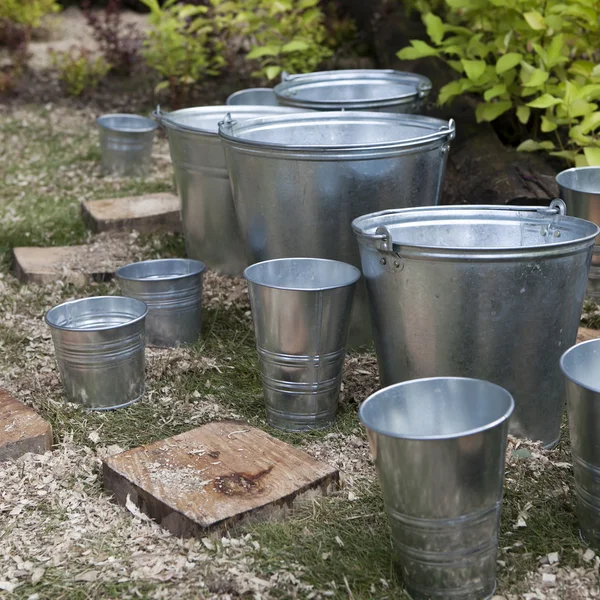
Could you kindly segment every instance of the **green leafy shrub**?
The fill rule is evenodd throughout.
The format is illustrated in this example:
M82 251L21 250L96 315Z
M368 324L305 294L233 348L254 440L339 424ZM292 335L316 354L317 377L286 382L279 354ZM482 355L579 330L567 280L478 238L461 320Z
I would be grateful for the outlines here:
M52 62L58 68L60 81L64 86L67 93L74 96L80 96L84 91L95 89L99 83L106 75L110 69L110 65L100 56L94 58L86 48L71 47L69 51L63 52L51 51Z
M219 74L226 62L222 54L223 46L220 36L222 25L219 8L220 1L212 0L210 6L186 4L176 4L177 0L167 0L161 8L158 0L140 0L151 10L149 18L151 29L145 41L142 51L148 65L162 77L155 91L166 89L171 90L171 102L173 107L180 105L190 87L206 77Z
M253 41L253 46L246 58L258 60L261 69L253 75L265 76L269 79L274 79L283 71L294 73L308 72L316 69L322 61L333 54L333 50L329 43L330 38L324 24L325 16L319 6L319 0L248 0L240 2L241 11L236 15L234 22L244 33L249 35Z
M0 20L5 19L17 24L31 28L35 28L40 26L42 18L47 14L58 12L60 8L59 4L54 0L0 0Z
M411 40L411 46L401 50L397 55L402 59L413 59L428 56L440 57L459 74L459 78L441 88L438 100L442 105L459 94L474 93L484 98L475 111L478 122L492 121L505 114L512 114L526 129L530 138L521 143L518 149L524 151L544 150L578 165L600 165L600 112L596 101L600 99L600 3L595 0L490 0L446 0L444 19L427 11L422 17L432 44L419 40Z

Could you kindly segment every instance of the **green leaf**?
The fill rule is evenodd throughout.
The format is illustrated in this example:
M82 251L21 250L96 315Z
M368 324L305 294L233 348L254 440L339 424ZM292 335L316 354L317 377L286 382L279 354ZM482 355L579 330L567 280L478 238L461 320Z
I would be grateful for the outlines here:
M545 133L551 132L557 129L558 125L556 122L542 115L541 120L541 131Z
M496 73L500 74L513 68L519 64L522 58L522 55L518 53L507 53L499 58L496 64Z
M428 44L420 40L411 40L411 46L404 48L397 53L398 58L405 60L411 60L429 56L437 56L439 52Z
M293 40L281 47L281 52L288 54L288 53L300 51L304 51L310 48L310 45L304 41L300 40Z
M598 65L595 65L590 75L593 78L599 77L600 79L600 64L596 64Z
M507 89L505 84L497 84L484 92L484 98L486 102L488 102L493 99L506 93Z
M538 87L542 85L547 81L549 77L549 73L541 69L535 69L530 75L524 83L528 87Z
M571 150L565 150L561 151L551 152L549 154L552 156L563 158L571 162L574 162L576 158L576 152Z
M568 105L568 113L571 118L584 117L593 113L598 107L598 105L594 103L589 103L582 99L576 99Z
M312 8L303 13L301 20L304 25L308 24L314 21L321 20L322 14L319 8Z
M529 120L531 112L530 108L524 105L521 105L517 107L516 114L518 119L522 124L526 124Z
M600 112L595 112L588 115L580 122L579 126L583 134L587 134L592 131L597 129L600 125Z
M590 61L586 60L577 60L572 63L568 70L569 73L576 75L580 75L587 78L591 76L594 68L594 64Z
M530 27L535 30L538 31L546 29L546 25L543 15L537 11L530 11L523 14L523 16Z
M588 101L596 100L600 100L600 84L589 84L591 85L586 85L579 89L577 96Z
M271 80L275 78L282 70L283 69L279 66L270 66L265 69L265 73L268 79Z
M445 33L445 28L443 23L441 19L437 16L432 13L428 13L423 16L423 21L426 26L427 33L432 42L437 45L441 44L443 38Z
M580 126L575 126L570 128L569 133L569 137L572 139L578 144L582 146L586 146L592 142L592 138L589 136L584 134Z
M532 108L540 108L544 109L558 104L562 104L564 102L559 98L557 98L547 93L546 93L541 96L530 102L526 105Z
M476 119L478 123L484 121L492 121L508 110L512 107L512 101L499 101L501 102L489 103L481 103L476 106Z
M583 151L586 159L589 166L600 166L600 148L594 147L587 147L583 149Z
M277 56L280 52L282 47L276 46L267 46L257 47L255 46L245 57L249 59L254 59L259 58L265 56Z
M559 34L554 36L547 49L547 53L546 66L550 68L561 62L565 62L569 59L567 56L563 56L563 50L565 42L564 34Z
M439 105L444 105L450 100L463 92L462 80L457 80L449 83L445 85L440 89L437 100Z
M586 157L582 154L577 154L575 158L575 166L578 167L585 167L589 166Z
M467 76L471 81L475 81L479 79L484 72L486 67L485 61L481 60L470 60L462 59L461 62Z
M319 0L300 0L297 5L298 9L303 10L307 8L311 8L315 6L319 3Z
M155 94L157 94L163 90L169 88L169 84L170 85L168 81L161 81L155 86L154 90Z
M537 142L531 139L528 139L523 142L517 147L517 151L524 152L531 152L539 150L551 150L555 148L553 142L549 141Z

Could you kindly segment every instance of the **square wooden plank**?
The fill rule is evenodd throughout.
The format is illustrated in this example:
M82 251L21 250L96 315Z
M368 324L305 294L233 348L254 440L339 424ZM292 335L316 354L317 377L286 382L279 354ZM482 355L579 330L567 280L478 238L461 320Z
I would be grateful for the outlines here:
M128 496L144 512L174 534L180 536L202 536L212 531L227 528L243 520L282 518L300 496L326 494L338 484L339 474L335 468L314 459L304 452L240 421L224 421L209 424L170 438L107 458L103 464L104 486L113 493L117 502L125 504Z
M20 402L5 390L0 389L0 461L18 458L28 452L41 454L51 449L52 443L52 430L50 424L45 421L31 408Z
M158 231L181 232L181 205L179 197L170 193L158 193L139 196L84 201L81 206L82 216L88 227L95 233L106 231L125 231L136 230L142 233L149 233Z

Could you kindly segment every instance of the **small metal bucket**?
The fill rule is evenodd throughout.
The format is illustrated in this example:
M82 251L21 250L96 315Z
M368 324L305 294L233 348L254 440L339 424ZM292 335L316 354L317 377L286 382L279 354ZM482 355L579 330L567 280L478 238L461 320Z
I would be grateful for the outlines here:
M148 344L159 347L172 347L184 344L192 344L199 339L201 331L202 287L205 265L201 261L177 258L144 261L120 267L115 274L119 282L123 295L145 302L148 307L148 314L146 320L146 336Z
M393 113L418 113L432 88L432 83L427 77L417 74L392 70L358 69L317 72L297 75L283 74L281 83L274 87L274 92L280 105L323 111L347 110L358 111L369 111Z
M564 381L556 367L563 352L575 342L584 298L594 240L600 229L591 222L564 215L564 203L556 199L549 207L481 206L476 205L431 207L380 212L358 218L352 223L360 245L362 265L370 301L372 322L382 384L386 385L417 378L437 376L463 376L489 380L507 389L515 397L516 407L510 433L552 446L558 442L564 407Z
M494 593L496 582L496 561L508 423L515 404L511 395L501 387L483 380L447 377L415 380L387 387L370 396L360 407L359 416L365 426L379 477L384 501L389 518L401 575L408 591L415 600L439 599L468 600L490 598Z
M113 296L87 298L63 303L48 311L45 320L50 327L60 374L69 400L89 409L102 410L124 407L138 400L144 393L145 318L148 310L144 303L132 298Z
M569 425L579 522L583 538L595 548L600 548L600 446L598 442L600 427L600 339L595 339L581 343L567 350L561 358L560 365L566 379L567 402Z
M455 122L414 115L340 111L280 115L239 122L232 113L220 124L219 133L224 144L238 223L251 260L260 261L286 257L314 257L344 261L360 267L358 248L350 225L353 218L374 210L438 204L450 142L455 136ZM354 347L367 344L372 340L369 326L366 290L359 284L354 304L349 342Z
M157 108L153 115L166 130L178 191L182 205L182 223L187 254L190 258L202 260L210 268L222 273L239 276L248 264L245 248L239 230L232 198L231 187L222 143L218 136L218 123L223 120L227 113L231 113L235 119L244 120L266 115L298 112L297 109L275 106L206 106L189 108L166 113Z
M147 174L150 167L152 147L157 125L152 119L132 114L109 114L99 117L96 121L100 129L101 161L102 174L112 174L124 176L143 176Z
M343 262L319 259L292 258L273 260L255 264L245 270L244 275L247 279L266 407L268 424L283 430L296 431L326 428L334 422L337 406L348 333L349 319L356 282L360 277L360 270Z
M272 88L250 88L235 92L227 98L226 105L251 105L258 106L262 105L269 106L280 106L280 105Z

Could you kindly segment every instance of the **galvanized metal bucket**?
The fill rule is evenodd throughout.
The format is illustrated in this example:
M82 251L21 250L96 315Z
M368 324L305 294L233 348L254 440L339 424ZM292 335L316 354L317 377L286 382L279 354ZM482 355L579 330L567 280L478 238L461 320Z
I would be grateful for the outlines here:
M561 359L560 364L566 379L567 401L569 425L579 522L583 538L595 548L600 547L600 446L598 442L598 433L600 429L600 339L585 341L567 350Z
M124 407L138 400L144 392L145 319L148 307L137 299L115 296L87 298L63 303L48 311L45 320L50 327L60 374L69 400L89 409L102 410Z
M282 115L240 123L232 113L220 126L219 133L224 143L240 230L252 262L285 257L316 257L345 261L360 267L360 258L351 227L351 220L373 210L438 204L449 145L455 134L455 123L421 116L358 112L337 112ZM360 346L371 341L366 294L362 283L357 290L350 334L350 345Z
M184 109L168 113L161 112L158 107L153 116L166 128L177 185L182 204L182 222L187 254L191 258L201 260L209 267L219 272L232 275L241 275L248 262L236 219L231 193L231 188L222 144L217 134L219 121L223 120L228 111L237 119L244 120L264 115L298 112L294 109L271 106L208 106Z
M496 561L508 423L515 404L511 395L501 387L482 380L449 377L414 380L390 386L373 394L360 406L359 415L367 430L369 442L380 480L385 506L391 523L393 540L401 575L408 591L415 600L446 599L465 600L491 598L496 587Z
M575 342L595 237L600 231L593 223L564 215L564 203L556 199L549 207L477 206L454 206L379 212L358 218L352 224L359 240L363 271L369 295L376 350L383 385L429 376L460 376L480 378L499 384L513 395L517 404L510 430L514 435L540 441L550 448L558 442L564 405L564 382L556 367L563 351Z
M98 118L96 122L100 129L101 167L103 173L125 176L143 176L148 173L151 162L152 147L157 125L152 119L132 114L107 114Z
M202 291L203 273L205 269L204 263L196 260L175 258L143 261L120 267L115 274L119 282L123 295L145 302L148 307L148 314L146 320L146 338L149 345L160 347L172 347L196 342L200 337L201 331Z
M293 258L268 261L255 264L245 270L244 275L247 279L266 407L268 423L274 427L290 431L300 431L326 428L334 422L337 407L347 340L350 314L355 286L361 274L358 269L342 262L318 259Z
M250 88L235 92L227 98L226 105L233 105L237 106L241 105L262 106L280 106L280 105L272 88Z
M323 111L345 110L362 111L379 111L391 113L418 113L432 88L432 82L425 76L413 73L391 70L360 69L317 72L307 74L291 75L283 73L282 82L273 88L280 105Z

